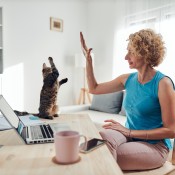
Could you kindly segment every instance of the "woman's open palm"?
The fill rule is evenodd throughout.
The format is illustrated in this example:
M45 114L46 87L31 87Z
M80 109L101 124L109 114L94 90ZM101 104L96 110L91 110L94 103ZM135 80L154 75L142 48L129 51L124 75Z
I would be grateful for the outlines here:
M85 42L82 32L80 32L80 40L83 53L86 58L86 59L90 59L92 57L90 55L92 48L89 48L89 50Z

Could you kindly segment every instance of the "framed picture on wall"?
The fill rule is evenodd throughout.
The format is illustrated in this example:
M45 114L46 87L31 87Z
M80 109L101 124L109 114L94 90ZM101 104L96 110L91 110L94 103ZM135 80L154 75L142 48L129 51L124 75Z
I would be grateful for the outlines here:
M54 30L59 32L63 32L63 20L62 19L50 17L50 30Z

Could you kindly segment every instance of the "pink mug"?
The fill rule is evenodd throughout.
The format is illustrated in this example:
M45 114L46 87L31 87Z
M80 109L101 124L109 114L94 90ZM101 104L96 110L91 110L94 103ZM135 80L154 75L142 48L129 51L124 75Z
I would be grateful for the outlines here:
M56 157L55 155L56 161L57 163L66 164L74 163L79 161L80 157L79 156L79 152L80 148L79 145L80 137L83 137L85 141L85 143L87 142L87 138L83 135L80 135L77 131L73 131L69 130L71 131L61 131L54 134L54 139L55 147Z

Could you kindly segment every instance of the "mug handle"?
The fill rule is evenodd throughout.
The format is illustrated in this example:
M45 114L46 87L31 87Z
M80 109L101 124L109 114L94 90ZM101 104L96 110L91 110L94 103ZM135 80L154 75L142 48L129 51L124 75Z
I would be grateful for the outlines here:
M79 136L84 138L84 143L86 143L82 145L84 146L80 146L79 150L84 150L87 146L87 137L83 135L81 135Z

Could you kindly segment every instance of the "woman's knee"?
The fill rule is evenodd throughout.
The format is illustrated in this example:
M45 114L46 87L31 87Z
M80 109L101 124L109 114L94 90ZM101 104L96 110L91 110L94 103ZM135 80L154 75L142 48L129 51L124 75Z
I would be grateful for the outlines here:
M133 158L129 159L128 157L122 156L118 154L117 155L117 162L121 169L126 171L127 170L149 170L158 168L162 166L165 162L161 161L157 160L159 161L154 161L144 158L140 160L137 159L137 160Z
M121 169L124 170L147 170L162 167L166 160L166 156L162 157L158 151L154 148L153 148L141 143L137 144L138 143L130 142L132 143L127 143L122 145L118 148L117 155L117 162Z

